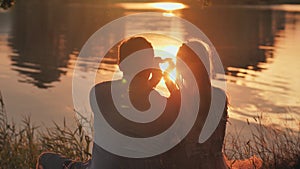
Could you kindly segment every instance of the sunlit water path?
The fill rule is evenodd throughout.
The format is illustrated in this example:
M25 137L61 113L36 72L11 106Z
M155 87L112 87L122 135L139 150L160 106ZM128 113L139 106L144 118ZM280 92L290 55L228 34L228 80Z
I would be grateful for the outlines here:
M164 13L165 17L179 16L189 20L196 25L209 37L216 47L227 71L228 87L228 95L230 103L230 122L238 127L244 125L247 121L254 122L253 116L263 113L269 118L269 123L281 127L286 127L283 123L288 122L294 129L298 128L300 116L300 73L299 69L300 61L299 57L300 31L300 5L293 5L224 7L196 8L181 4L176 4L166 7L161 4L142 3L128 4L108 4L109 8L104 5L79 4L75 3L56 5L35 4L36 6L20 2L12 11L0 11L0 89L4 97L9 117L19 123L25 115L30 114L34 122L48 125L55 121L60 122L65 116L73 125L74 121L74 115L71 90L72 86L72 73L79 51L85 42L95 31L108 22L128 14L146 11L159 11ZM134 29L140 29L139 25L155 22L169 31L180 34L184 36L186 29L176 22L152 21L137 18L123 26L124 32ZM175 54L180 44L175 43L166 45L161 40L149 39L157 49L168 49ZM103 79L111 77L109 72L116 69L116 65L106 64L101 74ZM113 62L112 58L107 63ZM228 128L234 128L230 124ZM112 53L113 57L117 53Z

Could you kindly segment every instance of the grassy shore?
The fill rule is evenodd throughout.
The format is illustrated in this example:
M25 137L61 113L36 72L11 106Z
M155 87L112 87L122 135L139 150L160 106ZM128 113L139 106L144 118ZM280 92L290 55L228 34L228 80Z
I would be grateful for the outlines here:
M41 152L50 151L59 153L73 159L84 161L90 158L91 154L89 152L91 144L92 146L91 140L84 132L81 125L79 123L76 129L69 129L65 121L62 127L56 124L52 128L48 128L43 132L33 125L29 117L25 117L21 126L9 122L7 119L4 103L0 93L0 169L24 169L35 168L37 158ZM300 133L289 129L281 130L271 127L266 127L261 122L262 116L257 116L257 125L255 125L254 129L250 134L252 138L245 142L238 133L231 133L227 134L224 145L224 152L228 160L226 161L231 168L257 168L261 165L261 168L283 169L296 169L300 168ZM256 162L261 160L262 164Z
M288 122L282 122L287 123L285 128L277 128L273 126L265 126L264 118L265 120L263 113L254 117L256 123L248 123L248 127L250 128L249 132L247 136L242 136L239 131L232 133L227 133L225 139L223 150L226 156L229 160L227 164L233 168L246 168L244 164L246 164L254 169L259 168L261 160L261 168L272 169L300 169L300 122L298 119L298 130L292 130L289 126Z
M65 155L67 157L77 160L85 161L91 157L89 151L91 144L91 140L84 132L81 125L79 123L76 129L72 130L68 128L65 121L62 127L54 123L54 127L42 131L38 129L38 127L32 125L32 122L30 121L30 117L25 117L23 121L22 125L17 125L8 121L4 103L0 92L0 169L26 169L35 168L36 162L39 155L42 152L48 151L55 152Z

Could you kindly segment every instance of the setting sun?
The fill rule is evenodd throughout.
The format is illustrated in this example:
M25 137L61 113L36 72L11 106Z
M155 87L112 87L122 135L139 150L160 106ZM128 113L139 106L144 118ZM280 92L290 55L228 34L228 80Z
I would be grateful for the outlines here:
M115 5L117 6L125 9L136 10L151 10L156 9L168 11L180 10L181 9L187 8L187 5L181 3L169 2L160 2L142 3L132 2L129 2L125 3L119 3Z
M175 10L184 9L185 7L185 5L181 3L167 2L160 2L158 3L152 3L151 6L153 6L155 8L164 10L171 11Z

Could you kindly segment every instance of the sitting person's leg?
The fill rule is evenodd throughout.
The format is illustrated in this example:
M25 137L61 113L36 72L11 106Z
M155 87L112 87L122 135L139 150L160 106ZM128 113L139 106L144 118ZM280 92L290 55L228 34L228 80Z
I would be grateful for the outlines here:
M50 152L45 152L40 155L37 162L36 169L85 169L88 167L89 161L84 163L82 162L78 162L67 158L59 154Z

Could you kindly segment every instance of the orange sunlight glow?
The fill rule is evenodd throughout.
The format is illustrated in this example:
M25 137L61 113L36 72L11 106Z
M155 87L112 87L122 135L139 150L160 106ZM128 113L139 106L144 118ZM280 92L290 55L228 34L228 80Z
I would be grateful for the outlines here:
M164 11L163 16L168 17L172 17L176 15L171 11L169 12L165 12Z
M162 2L144 3L133 2L129 2L127 3L119 3L115 5L117 6L125 9L134 10L151 10L155 9L169 11L169 12L171 11L183 9L189 7L186 5L181 3L169 2Z
M156 54L158 56L162 58L163 59L171 59L171 63L172 61L174 64L174 69L170 70L170 72L167 72L169 75L170 80L171 80L174 82L176 82L176 77L177 73L175 65L176 65L176 56L179 49L179 46L173 45L168 45L166 46L160 46L157 48L158 50ZM163 78L162 78L156 87L156 88L163 96L168 97L170 96L170 94L165 84L165 82ZM160 69L164 72L166 72L168 67L169 67L170 63L168 62L162 62L164 63L160 63Z
M166 45L168 46L163 46L159 49L165 52L158 52L158 56L162 58L163 59L171 59L175 66L176 62L176 56L179 49L179 46L173 45ZM169 72L168 71L171 80L175 82L176 78L176 73L177 75L176 69L174 66L174 69ZM160 64L160 68L162 71L166 71L169 66L170 63L169 62L165 62Z
M183 9L186 7L185 5L181 3L169 2L160 2L156 3L152 3L151 5L153 8L165 10L170 11L176 10Z

